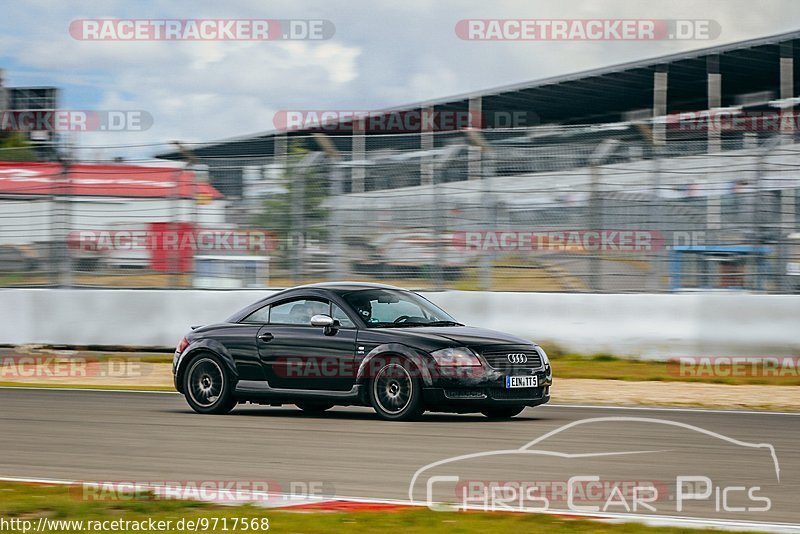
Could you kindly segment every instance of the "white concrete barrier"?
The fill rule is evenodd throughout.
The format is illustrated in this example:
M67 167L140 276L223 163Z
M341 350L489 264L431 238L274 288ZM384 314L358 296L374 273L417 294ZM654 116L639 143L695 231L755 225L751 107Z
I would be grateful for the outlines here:
M800 355L800 296L784 295L714 294L603 294L555 293L492 293L446 292L426 295L464 322L502 330L537 341L546 348L549 342L567 350L583 353L605 352L617 355L647 358L663 358L689 355L748 356Z
M685 355L729 355L766 356L800 354L800 296L733 294L586 294L475 292L447 291L424 293L427 297L467 324L506 331L548 345L583 353L605 352L632 357L661 358ZM173 347L192 325L222 321L242 307L272 293L266 291L4 289L0 291L0 345L38 344L155 347Z

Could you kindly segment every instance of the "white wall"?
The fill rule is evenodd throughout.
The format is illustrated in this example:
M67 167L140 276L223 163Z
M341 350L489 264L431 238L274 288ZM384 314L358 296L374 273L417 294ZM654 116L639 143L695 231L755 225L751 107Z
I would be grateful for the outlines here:
M15 200L1 199L0 204L0 245L22 245L50 240L52 231L51 215L52 211L52 205L50 199L24 200Z
M194 204L190 199L177 200L166 198L141 199L106 197L73 197L70 202L71 213L70 231L123 229L128 230L140 229L153 222L192 221ZM57 211L64 209L60 206L55 206L50 198L43 199L32 197L27 200L0 199L0 245L12 244L16 245L50 241L53 237L52 218ZM211 228L220 228L225 226L225 200L215 200L197 207L198 221L199 225Z
M620 355L653 358L659 358L689 355L745 355L752 356L800 354L800 296L703 293L677 294L617 294L453 292L429 295L433 300L465 322L503 330L538 341L547 349L548 341L568 350L584 353L607 352Z
M540 342L545 348L552 343L569 350L587 353L608 352L623 355L652 358L687 355L800 355L800 296L725 294L640 294L605 295L589 294L453 292L429 292L424 294L465 323L506 331ZM123 345L141 347L174 347L190 326L223 320L242 307L271 293L267 291L216 291L0 289L0 344Z
M660 168L670 170L660 177L659 193L666 198L685 197L688 185L697 185L691 195L719 195L728 193L731 180L755 178L761 165L761 187L775 189L800 188L800 179L794 171L800 148L800 144L789 144L768 152L759 164L761 148L649 160L636 160L599 166L601 189L614 192L640 192L651 191L653 187L653 172L657 162ZM487 180L461 181L437 184L440 198L452 200L478 200L479 204L489 190L505 203L513 205L526 203L544 205L558 204L566 190L572 194L572 202L587 202L593 177L591 167L579 167L561 171L551 171L492 177ZM349 208L375 209L401 205L419 205L419 198L432 198L433 185L421 185L411 187L346 194ZM537 198L519 198L522 193L529 194L536 192Z

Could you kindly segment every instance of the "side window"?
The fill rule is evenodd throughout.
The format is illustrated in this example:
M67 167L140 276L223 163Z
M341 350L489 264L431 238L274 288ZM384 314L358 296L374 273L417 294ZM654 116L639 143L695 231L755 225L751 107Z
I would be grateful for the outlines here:
M282 324L287 325L310 325L310 321L313 316L319 314L328 314L329 310L329 305L326 301L306 299L294 299L277 305L273 305L270 312L269 323L278 325Z
M343 328L355 328L355 325L341 308L335 304L331 303L332 314L332 318L339 321L340 326Z
M240 322L247 323L265 324L269 322L270 307L271 306L267 305L253 312Z

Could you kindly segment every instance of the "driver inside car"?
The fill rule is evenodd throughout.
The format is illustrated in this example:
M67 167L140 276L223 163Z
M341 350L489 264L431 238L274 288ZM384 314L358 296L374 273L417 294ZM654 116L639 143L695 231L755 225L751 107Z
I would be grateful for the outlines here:
M372 306L371 301L367 298L359 298L357 299L352 299L351 304L355 310L359 315L365 322L369 322L372 316Z

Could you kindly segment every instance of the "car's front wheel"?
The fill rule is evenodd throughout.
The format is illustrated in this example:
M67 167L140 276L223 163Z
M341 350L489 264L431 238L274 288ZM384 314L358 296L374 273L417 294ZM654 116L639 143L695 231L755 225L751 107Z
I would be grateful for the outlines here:
M187 370L184 376L184 389L187 402L194 411L204 414L224 414L229 412L236 406L237 402L233 395L233 386L224 365L216 355L202 353L189 362Z
M508 419L513 417L519 414L524 410L525 406L513 406L511 407L498 407L485 409L481 413L490 418L495 419Z
M413 371L414 366L404 361L394 361L385 363L379 367L369 384L369 396L371 404L379 416L385 420L400 421L417 419L424 411L421 382Z

